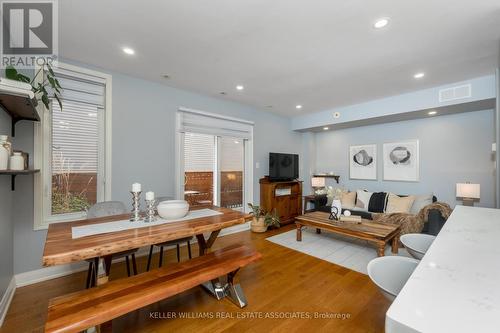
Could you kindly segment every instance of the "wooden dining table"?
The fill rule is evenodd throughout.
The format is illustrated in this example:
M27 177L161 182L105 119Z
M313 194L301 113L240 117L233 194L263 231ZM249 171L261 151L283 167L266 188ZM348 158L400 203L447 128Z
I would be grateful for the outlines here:
M96 266L104 265L104 258L110 255L168 241L192 236L196 236L199 248L199 255L202 256L208 253L222 229L245 223L251 219L251 215L230 209L211 206L204 206L192 210L207 208L217 211L222 214L147 226L112 232L102 233L77 238L73 238L72 228L81 226L125 220L129 219L130 214L126 214L90 219L58 223L49 225L42 260L43 266L52 266L78 262L90 259L94 260ZM218 299L222 298L217 292L217 280L205 282L201 284L208 292ZM105 270L101 269L97 279L97 285L102 285L108 282ZM97 327L97 331L111 331L111 321ZM209 234L207 239L204 234Z
M77 238L72 238L72 228L86 225L124 220L129 218L129 214L118 215L98 218L50 224L48 231L42 259L43 266L53 266L83 261L88 259L103 258L110 255L142 247L148 247L152 245L168 241L192 236L196 236L199 248L200 256L208 252L222 229L245 223L251 219L251 215L230 209L211 206L202 208L209 208L223 214L160 224L151 226L98 234ZM204 234L210 234L207 239ZM106 282L106 278L99 283Z

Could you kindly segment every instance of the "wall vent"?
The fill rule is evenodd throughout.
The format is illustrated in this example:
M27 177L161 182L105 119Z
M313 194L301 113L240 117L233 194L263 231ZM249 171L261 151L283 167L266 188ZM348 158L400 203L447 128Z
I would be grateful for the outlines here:
M439 92L439 102L444 102L456 100L461 99L470 98L471 96L471 84L466 84L468 85L463 85L445 89L441 89Z

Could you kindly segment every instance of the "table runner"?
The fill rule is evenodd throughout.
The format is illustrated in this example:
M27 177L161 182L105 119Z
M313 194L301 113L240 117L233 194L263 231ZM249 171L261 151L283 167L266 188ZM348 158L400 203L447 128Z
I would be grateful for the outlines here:
M145 221L132 222L128 220L124 220L100 223L76 227L72 227L72 239L99 234L115 232L120 231L138 228L149 227L174 222L184 221L199 218L220 215L224 213L209 209L201 209L197 210L189 211L187 215L181 219L167 220L160 218L154 222L143 222Z

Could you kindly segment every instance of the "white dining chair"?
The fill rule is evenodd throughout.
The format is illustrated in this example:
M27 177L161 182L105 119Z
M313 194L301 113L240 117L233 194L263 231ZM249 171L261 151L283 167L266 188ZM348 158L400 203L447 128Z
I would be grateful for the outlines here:
M413 234L406 234L401 236L400 239L401 242L407 250L410 255L416 259L421 260L429 248L432 244L436 237L436 236L425 234L411 233Z
M419 262L418 260L411 258L399 256L385 256L383 257L379 257L374 259L369 262L367 268L370 279L374 282L385 297L391 301L395 299L417 266Z
M87 218L89 219L124 214L128 212L123 202L117 201L106 201L97 203L90 207L87 211ZM125 258L128 276L131 277L130 262L130 258L132 262L132 271L135 276L137 273L137 267L135 255L138 249L129 250L104 257L105 269L106 275L109 276L111 268L112 261L121 258ZM97 284L98 260L94 259L88 259L89 265L87 274L86 287L89 288L94 286Z

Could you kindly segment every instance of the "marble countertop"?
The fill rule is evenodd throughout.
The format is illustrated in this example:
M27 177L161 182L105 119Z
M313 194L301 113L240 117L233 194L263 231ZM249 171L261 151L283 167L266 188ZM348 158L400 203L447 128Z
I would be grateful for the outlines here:
M500 332L500 210L496 209L457 206L432 245L391 306L386 314L386 333L435 332Z

